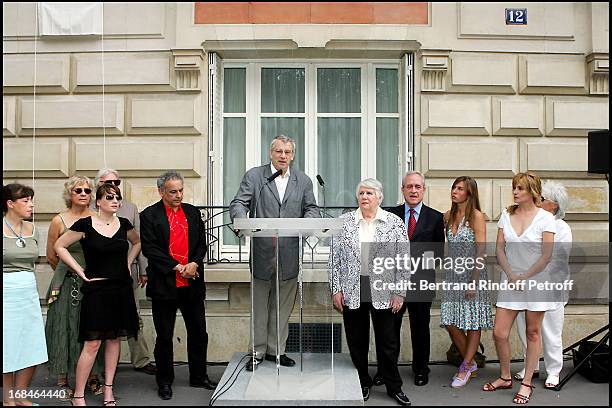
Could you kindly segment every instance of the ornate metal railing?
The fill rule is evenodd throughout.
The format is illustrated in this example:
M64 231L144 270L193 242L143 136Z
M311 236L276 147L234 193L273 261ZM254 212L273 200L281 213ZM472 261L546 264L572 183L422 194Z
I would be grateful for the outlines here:
M229 213L229 206L197 206L202 215L206 230L208 245L206 260L207 264L214 264L223 262L248 263L248 253L246 249L246 241L245 237L236 237L238 243L232 247L237 248L237 254L235 250L231 251L237 255L237 259L232 260L227 257L227 253L223 253L223 242L222 238L224 233L233 234L232 223L224 219L225 214ZM329 217L336 217L348 211L355 210L357 207L340 207L332 206L326 208L324 216ZM314 259L315 250L321 241L315 239L305 241L307 246L310 251L310 260Z

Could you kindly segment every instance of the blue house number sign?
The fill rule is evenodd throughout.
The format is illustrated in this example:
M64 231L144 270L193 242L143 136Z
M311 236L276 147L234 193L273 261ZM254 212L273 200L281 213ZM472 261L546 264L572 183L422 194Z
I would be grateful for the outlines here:
M527 9L525 8L513 9L515 8L506 8L505 11L506 25L527 25Z

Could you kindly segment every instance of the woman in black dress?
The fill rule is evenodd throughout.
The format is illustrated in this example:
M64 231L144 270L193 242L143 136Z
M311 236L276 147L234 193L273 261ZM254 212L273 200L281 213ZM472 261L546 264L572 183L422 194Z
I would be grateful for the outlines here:
M120 338L136 336L139 328L137 312L132 289L132 280L129 267L141 250L140 240L136 231L127 219L115 216L121 201L121 193L118 187L111 184L103 184L96 191L96 203L98 214L80 219L73 224L68 231L59 238L55 244L55 250L59 257L83 279L84 283L81 289L83 296L80 313L79 340L85 343L77 365L75 394L72 401L73 405L84 405L84 391L87 379L102 341L106 341L105 367L104 405L114 406L115 402L112 386L120 351ZM80 240L82 246L87 270L77 263L67 250L68 246ZM132 246L129 250L128 239Z

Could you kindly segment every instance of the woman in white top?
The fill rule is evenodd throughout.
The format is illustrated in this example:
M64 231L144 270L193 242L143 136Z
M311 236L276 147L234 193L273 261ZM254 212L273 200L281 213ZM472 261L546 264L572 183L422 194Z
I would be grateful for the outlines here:
M510 371L510 351L509 334L515 319L520 311L526 311L527 356L525 362L526 369L523 381L513 400L517 404L525 404L529 402L533 387L531 383L533 372L538 362L541 349L541 327L545 310L554 309L555 304L542 298L542 291L528 291L528 281L533 280L542 281L537 275L544 270L551 258L556 227L553 215L541 208L541 179L532 173L519 173L512 180L514 203L503 212L498 224L498 231L496 247L496 256L503 272L501 283L519 284L515 290L499 290L493 335L500 364L500 377L492 382L485 384L483 391L492 391L512 388L512 381Z
M543 184L542 199L542 208L554 215L557 229L554 241L553 258L548 269L557 276L552 280L560 283L569 278L569 258L573 239L570 227L563 219L569 203L568 195L564 186L558 182L548 181ZM547 374L547 378L545 382L545 388L553 389L558 385L560 373L563 367L563 356L562 333L564 321L564 307L567 303L568 292L557 294L558 298L554 309L546 312L542 324L542 333L544 362ZM525 334L525 319L524 314L520 313L517 318L517 327L523 350L528 346ZM514 375L515 379L522 380L524 376L524 369ZM533 377L539 376L537 368Z

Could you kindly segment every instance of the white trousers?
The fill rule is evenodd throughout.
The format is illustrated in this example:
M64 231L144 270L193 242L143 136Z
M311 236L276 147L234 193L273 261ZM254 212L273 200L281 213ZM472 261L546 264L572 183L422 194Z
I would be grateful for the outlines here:
M547 375L554 375L559 376L563 366L563 356L562 333L564 321L564 305L560 304L556 309L552 310L546 311L543 319L541 332L542 336L544 361ZM518 332L522 346L524 355L525 355L527 346L525 312L520 312L516 318Z

